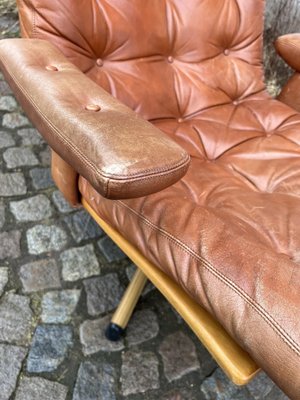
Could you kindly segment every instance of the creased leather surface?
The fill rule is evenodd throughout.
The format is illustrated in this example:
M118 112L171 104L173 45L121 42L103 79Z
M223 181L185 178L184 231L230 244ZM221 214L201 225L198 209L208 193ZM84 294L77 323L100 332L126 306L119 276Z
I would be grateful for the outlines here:
M193 0L186 2L179 0L155 0L67 1L25 0L20 2L23 19L23 34L52 41L82 70L97 83L173 138L192 155L192 162L187 174L180 182L160 192L143 198L121 202L105 200L82 177L79 183L80 191L97 212L134 244L152 261L163 269L210 311L292 399L300 399L300 201L300 117L296 111L268 96L263 82L262 53L263 0Z
M300 72L300 33L289 34L283 35L277 38L275 42L275 47L278 54L283 58L286 63L296 71Z
M172 140L128 108L119 102L88 78L72 64L49 42L35 39L8 39L0 41L0 66L7 79L24 109L54 150L80 173L87 178L104 197L115 199L139 197L161 190L179 180L186 172L189 162L189 155Z
M300 46L300 34L288 34L280 37L275 41L275 47L278 53L289 66L296 70L295 74L292 76L284 86L281 92L278 97L278 100L292 107L300 113Z
M79 189L83 196L101 216L136 246L153 262L159 266L181 285L188 293L214 315L234 338L250 353L255 360L292 399L300 399L300 321L299 317L300 293L300 203L300 165L299 148L300 116L288 107L274 100L248 101L238 106L244 117L244 141L223 151L220 157L212 161L199 154L193 157L188 173L180 182L156 194L140 199L117 202L106 201L81 177L79 181ZM237 121L233 118L227 129L228 138L236 136L238 131L234 128ZM267 112L268 118L260 128L252 126L254 114L256 119L263 121ZM207 118L194 121L194 126L207 126ZM157 125L170 133L173 125ZM189 137L186 137L186 149L190 146ZM272 135L267 135L268 129L272 129ZM229 111L223 108L223 116Z
M288 34L279 37L275 42L275 48L278 53L288 65L295 69L296 71L294 74L283 87L280 93L277 98L281 102L293 108L297 111L300 112L300 48L300 34Z
M294 74L283 87L277 99L283 103L284 103L293 108L297 111L300 112L300 73L296 72Z
M221 0L192 0L184 3L180 0L124 0L104 1L19 0L23 36L49 40L55 44L71 61L102 87L148 120L188 118L196 113L209 107L233 102L263 90L261 60L262 43L260 37L262 26L262 10L264 2L260 0L251 1Z

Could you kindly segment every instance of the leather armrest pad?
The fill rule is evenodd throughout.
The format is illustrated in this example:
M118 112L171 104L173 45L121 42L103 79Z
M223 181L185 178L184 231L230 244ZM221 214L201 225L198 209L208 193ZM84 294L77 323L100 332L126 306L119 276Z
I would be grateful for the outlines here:
M49 42L35 39L9 39L0 41L0 66L7 80L27 115L47 141L54 151L90 182L102 196L113 199L120 199L138 197L159 191L178 181L186 173L190 160L189 155L169 137L114 98L87 77L80 70L67 60L63 54ZM85 108L89 105L99 106L100 110L93 111Z
M300 34L293 33L295 34L288 34L278 37L275 43L275 47L277 52L290 67L299 72L300 70Z

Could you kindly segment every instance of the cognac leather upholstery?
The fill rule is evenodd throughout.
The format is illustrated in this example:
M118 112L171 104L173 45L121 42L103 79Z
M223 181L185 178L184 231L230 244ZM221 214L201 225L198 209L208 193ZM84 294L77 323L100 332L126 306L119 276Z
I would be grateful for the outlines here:
M165 0L123 0L99 1L19 0L23 36L51 41L91 79L174 140L191 155L191 165L186 175L177 183L155 194L125 201L111 201L104 198L91 186L91 177L79 177L79 190L100 216L127 238L151 261L160 267L221 322L224 327L292 399L300 400L300 113L267 95L263 79L262 56L263 0Z
M77 171L88 179L102 196L113 199L119 199L139 197L161 190L173 184L183 176L187 169L190 157L185 151L166 135L110 95L82 73L78 68L66 60L65 56L49 42L35 39L1 40L0 47L1 69L32 121L44 136L52 148Z
M288 34L278 37L275 42L275 47L277 52L284 60L287 64L295 70L299 72L300 70L300 34L294 34Z
M300 95L299 97L300 89L300 34L288 34L279 37L275 42L275 47L279 55L283 58L286 63L296 71L292 77L288 81L282 90L277 99L300 112Z

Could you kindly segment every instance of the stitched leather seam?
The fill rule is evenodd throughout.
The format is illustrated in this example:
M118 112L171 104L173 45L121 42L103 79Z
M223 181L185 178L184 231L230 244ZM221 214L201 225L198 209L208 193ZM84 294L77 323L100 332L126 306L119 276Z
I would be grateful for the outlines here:
M58 134L59 138L68 146L70 147L83 163L86 166L91 168L95 173L96 177L100 178L102 181L102 177L95 168L95 167L87 162L86 157L79 152L77 148L73 146L73 144L66 139L56 128L46 116L41 112L39 108L36 104L35 102L24 88L20 85L18 81L15 77L13 73L9 72L8 71L7 67L6 66L6 70L9 75L10 75L21 92L25 97L27 97L30 102L34 107L40 114L51 129ZM5 64L5 63L2 56L2 63Z
M37 36L36 27L36 10L32 2L33 1L30 1L32 16L32 38L35 38Z
M23 88L22 86L18 84L14 76L11 74L15 81L18 85L20 90L28 97L31 102L40 113L48 124L58 135L63 142L71 147L77 155L86 166L91 168L95 173L96 177L98 177L100 181L104 179L104 184L105 188L103 192L104 196L108 197L110 192L109 189L109 181L115 180L115 183L118 183L117 179L111 179L98 171L97 167L90 163L88 159L80 152L74 147L72 143L67 141L65 137L61 135L57 129L51 122L39 109L39 108L34 101ZM130 184L136 181L143 181L148 180L159 177L163 175L168 171L162 171L162 172L150 174L147 176L134 178L134 176L130 177L134 179L129 179L125 177L123 179L122 186ZM188 156L186 161L185 161L169 171L173 172L177 171L189 163L190 157Z
M164 173L160 173L155 175L142 177L135 179L127 180L122 182L122 187L125 187L134 183L135 182L143 182L149 180L155 180L155 179L165 175ZM108 198L113 190L112 184L120 184L120 180L108 179L107 182L107 190L106 194ZM176 179L174 183L178 180L178 176L177 174L178 170L184 169L182 168L184 167L180 165L180 166L175 169L175 167L172 171L172 177ZM173 181L173 179L168 180L170 181L169 185L171 185ZM187 168L188 164L187 162L186 166ZM154 191L150 192L153 193ZM162 190L164 189L159 189Z
M166 173L162 172L160 173L138 177L133 179L126 179L122 184L122 185L126 186L125 185L146 180L158 178L161 176L164 176L165 174ZM179 170L183 169L188 166L188 161L187 163L177 166L179 167L174 168L171 170L174 174L171 175L173 176ZM109 180L111 184L115 183L117 184L119 183L121 179L117 179L111 178Z
M107 181L105 192L106 192L106 196L109 198L110 198L111 192L111 187L109 185L109 181Z
M37 35L36 26L36 12L37 11L33 10L33 31L32 35L33 33L33 37L34 39Z
M183 251L189 254L193 258L198 261L212 274L223 283L234 291L258 313L272 329L288 346L297 356L300 356L300 351L298 343L296 342L264 308L253 299L241 288L220 272L215 267L180 240L161 228L154 224L146 218L121 201L116 201L125 207L141 219L141 221L151 229L158 232L168 240L172 242Z
M118 175L107 175L99 170L81 151L70 142L68 138L65 137L47 117L40 109L33 99L23 87L12 72L9 72L6 66L7 71L13 79L19 88L25 95L41 116L48 124L57 134L63 142L71 148L77 155L81 161L85 162L85 165L91 168L94 172L98 178L122 180L130 181L131 180L141 180L145 178L139 172L139 176L131 175L129 173L128 177L118 177ZM175 165L170 165L164 168L150 170L145 170L145 172L152 172L148 174L150 178L154 176L160 176L168 172L172 172L175 170L180 168L189 163L190 159L188 154L178 165L178 161Z
M180 163L176 162L176 164L172 164L163 168L153 169L146 169L141 173L129 174L128 173L128 177L124 177L124 176L116 174L109 174L102 173L104 177L105 176L110 179L123 180L128 180L128 178L129 177L134 179L131 180L138 180L139 178L143 179L145 177L146 179L148 175L145 175L145 173L149 172L149 175L161 176L159 175L170 171L175 171L179 168L183 167L190 162L190 157L188 154Z

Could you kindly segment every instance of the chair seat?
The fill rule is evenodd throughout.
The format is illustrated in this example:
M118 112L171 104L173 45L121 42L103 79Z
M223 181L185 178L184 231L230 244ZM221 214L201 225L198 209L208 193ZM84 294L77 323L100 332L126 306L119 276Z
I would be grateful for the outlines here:
M192 155L192 163L186 176L176 184L158 193L146 197L123 201L110 201L101 197L85 179L80 176L79 189L82 195L100 216L121 233L150 260L169 275L216 318L232 336L274 380L292 382L300 393L300 203L300 115L290 108L262 93L242 101L213 107L183 119L166 119L151 121L158 127L171 136Z

